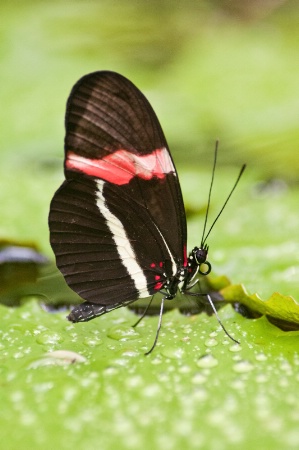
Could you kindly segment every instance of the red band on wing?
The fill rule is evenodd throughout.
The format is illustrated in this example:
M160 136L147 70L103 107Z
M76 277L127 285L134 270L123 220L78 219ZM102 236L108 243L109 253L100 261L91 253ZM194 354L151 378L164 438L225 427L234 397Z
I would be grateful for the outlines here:
M125 150L119 150L101 159L91 159L80 156L70 151L66 155L66 169L74 171L82 172L87 175L99 178L117 185L127 184L134 176L147 180L151 179L155 177L160 178L164 178L167 173L176 173L167 148L155 149L152 153L140 156Z
M188 263L187 252L186 243L184 246L183 253L184 257L183 266L186 267L187 267Z

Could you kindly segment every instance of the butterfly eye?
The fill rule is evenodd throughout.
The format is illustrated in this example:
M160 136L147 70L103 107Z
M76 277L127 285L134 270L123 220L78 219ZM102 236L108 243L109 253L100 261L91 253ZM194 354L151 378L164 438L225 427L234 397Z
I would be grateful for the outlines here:
M207 249L205 248L196 248L198 249L194 249L194 257L196 261L197 264L200 265L206 262L207 254Z

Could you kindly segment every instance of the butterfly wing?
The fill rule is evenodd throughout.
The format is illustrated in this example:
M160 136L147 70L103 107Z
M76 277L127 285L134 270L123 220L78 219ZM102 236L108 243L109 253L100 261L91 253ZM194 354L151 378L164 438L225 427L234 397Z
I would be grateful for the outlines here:
M74 87L67 103L65 149L65 181L53 197L49 215L50 241L56 257L56 263L71 288L87 301L104 305L116 305L151 295L161 289L167 280L176 273L177 269L186 263L186 226L184 206L177 174L162 130L154 111L145 97L129 80L119 74L104 71L90 74L82 78Z

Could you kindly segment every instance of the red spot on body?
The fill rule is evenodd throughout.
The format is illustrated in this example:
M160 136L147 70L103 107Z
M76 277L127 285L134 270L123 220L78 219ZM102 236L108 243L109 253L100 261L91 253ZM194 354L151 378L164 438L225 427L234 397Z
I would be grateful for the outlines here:
M183 262L183 266L186 267L188 263L187 252L186 244L185 243L183 250L183 256L184 260Z
M156 275L155 278L155 280L160 280L161 277L158 275Z
M159 268L160 266L162 269L163 265L163 262L160 262L159 264Z
M154 287L155 290L160 290L163 286L163 282L158 282L160 283L156 283Z
M156 264L155 263L151 263L150 266L151 268L155 268L156 266Z
M138 155L124 149L118 150L100 159L91 159L78 155L71 151L67 153L65 164L66 169L76 171L82 172L87 175L102 179L117 185L121 185L129 183L132 178L136 176L142 179L149 180L155 177L160 179L164 178L167 173L176 173L169 153L166 148L152 150L152 153L144 155Z

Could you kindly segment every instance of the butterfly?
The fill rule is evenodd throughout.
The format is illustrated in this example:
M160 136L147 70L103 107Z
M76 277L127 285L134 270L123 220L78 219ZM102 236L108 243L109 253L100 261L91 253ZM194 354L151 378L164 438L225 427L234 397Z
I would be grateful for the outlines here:
M159 331L165 300L172 300L179 290L187 293L199 274L206 275L211 271L211 265L208 261L208 247L203 237L200 245L187 254L187 230L185 210L178 175L163 132L157 117L147 99L133 83L120 74L109 71L98 71L82 77L74 86L67 102L65 124L66 131L64 168L65 180L55 194L51 202L49 216L50 242L56 257L56 264L68 284L85 302L73 308L68 317L71 322L87 321L142 298L150 297L162 292Z

